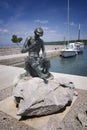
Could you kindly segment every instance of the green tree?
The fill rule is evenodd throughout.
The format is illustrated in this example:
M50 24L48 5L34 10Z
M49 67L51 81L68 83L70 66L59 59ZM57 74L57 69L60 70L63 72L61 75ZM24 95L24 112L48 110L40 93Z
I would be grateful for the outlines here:
M12 39L11 40L12 42L18 44L16 45L20 45L17 43L19 43L24 39L21 37L18 38L17 35L12 35Z

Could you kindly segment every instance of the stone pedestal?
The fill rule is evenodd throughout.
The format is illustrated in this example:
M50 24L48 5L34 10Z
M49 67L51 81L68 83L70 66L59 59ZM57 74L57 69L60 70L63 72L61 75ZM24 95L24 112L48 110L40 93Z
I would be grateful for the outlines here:
M74 94L74 85L69 79L65 78L59 78L49 79L47 84L45 84L43 80L37 77L34 78L30 77L21 77L23 78L18 77L14 85L13 96L14 96L18 106L18 110L17 115L22 116L31 116L29 117L36 116L40 116L47 115L59 112L64 110L67 105L72 102Z

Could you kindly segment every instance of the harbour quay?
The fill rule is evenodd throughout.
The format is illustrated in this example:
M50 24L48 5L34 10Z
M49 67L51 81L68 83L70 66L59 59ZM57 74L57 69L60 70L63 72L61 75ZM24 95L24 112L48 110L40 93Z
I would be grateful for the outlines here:
M15 66L18 64L22 64L27 56L28 56L28 53L22 54L21 51L21 47L0 47L0 64L4 65L8 65ZM48 58L56 56L59 56L60 52L60 51L63 46L59 45L46 45L45 49L46 48L47 59Z

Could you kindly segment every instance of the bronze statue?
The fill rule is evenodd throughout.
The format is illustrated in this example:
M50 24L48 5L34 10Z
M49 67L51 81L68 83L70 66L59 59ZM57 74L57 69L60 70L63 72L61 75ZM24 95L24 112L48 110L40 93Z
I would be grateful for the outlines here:
M43 29L41 28L36 28L34 32L34 36L30 37L27 37L24 44L22 49L21 52L24 53L28 52L29 54L29 55L26 60L25 63L25 69L27 72L27 76L30 75L33 77L39 77L43 79L44 79L45 82L47 82L47 78L49 78L51 74L49 72L50 65L50 61L46 58L46 54L43 40L39 37L43 36ZM42 50L42 56L40 56L40 50Z

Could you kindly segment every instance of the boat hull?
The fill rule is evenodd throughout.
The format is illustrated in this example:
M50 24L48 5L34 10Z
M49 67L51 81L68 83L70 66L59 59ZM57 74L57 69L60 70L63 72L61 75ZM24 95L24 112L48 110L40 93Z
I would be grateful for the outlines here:
M66 58L71 57L77 56L75 55L77 54L76 51L61 51L61 56Z

